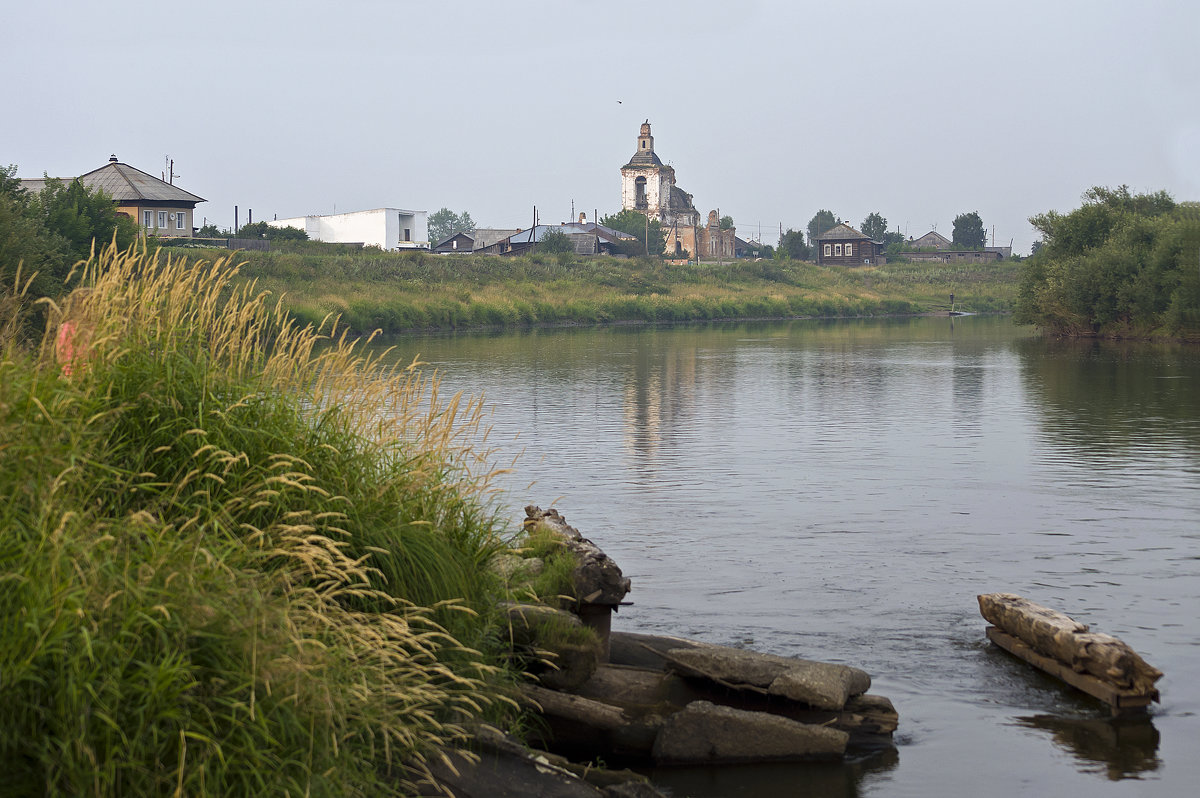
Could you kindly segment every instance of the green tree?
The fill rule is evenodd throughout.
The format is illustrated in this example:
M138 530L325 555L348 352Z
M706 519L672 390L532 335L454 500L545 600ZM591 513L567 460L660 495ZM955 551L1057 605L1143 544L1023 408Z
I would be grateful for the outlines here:
M810 256L810 248L805 242L803 232L794 230L789 228L780 239L778 250L784 257L796 260L807 260Z
M956 217L953 224L952 242L958 247L968 249L981 249L985 246L986 234L978 212L962 213Z
M808 239L815 247L821 234L826 232L834 227L838 223L835 215L829 210L821 209L812 217L807 227Z
M1191 338L1200 336L1200 273L1196 266L1200 242L1200 205L1193 203L1176 204L1167 192L1133 195L1123 185L1117 189L1094 188L1085 193L1083 206L1065 215L1052 211L1030 217L1030 222L1042 233L1042 243L1033 255L1022 262L1015 318L1020 322L1034 324L1053 334L1082 335L1143 336L1160 332Z
M632 256L644 256L648 253L652 257L662 256L665 244L665 238L660 221L654 220L647 221L647 216L636 211L626 209L618 213L606 216L601 219L601 224L635 236L638 240L637 245L626 245L619 248L622 253ZM646 245L648 232L649 238L649 246Z
M84 259L89 256L94 242L99 248L115 240L119 249L126 249L138 238L139 228L131 218L117 211L111 197L105 191L88 189L77 179L68 182L50 177L38 197L44 224L50 230L62 236L76 257Z
M550 254L557 254L574 252L574 246L569 236L561 230L555 229L546 230L536 245L537 251Z
M308 240L308 232L292 227L275 227L263 221L242 226L237 233L237 238L262 238L270 240Z
M206 223L198 231L197 236L203 238L224 238L232 236L230 231L220 229L213 223Z
M434 245L458 233L463 232L469 233L475 229L476 225L469 213L465 211L459 215L444 207L429 215L427 222L429 239Z
M15 176L16 166L0 167L0 291L11 290L19 268L23 283L33 277L26 294L29 299L59 295L63 290L63 283L75 258L66 240L45 226L37 196L26 191Z
M863 221L860 228L861 232L873 240L882 241L887 232L887 219L877 212L871 212Z
M734 229L734 219L729 215L720 216L719 223L719 227L723 230Z

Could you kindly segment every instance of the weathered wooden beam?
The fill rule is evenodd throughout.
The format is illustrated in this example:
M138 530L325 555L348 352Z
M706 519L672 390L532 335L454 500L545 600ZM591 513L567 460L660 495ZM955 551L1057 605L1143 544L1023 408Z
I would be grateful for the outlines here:
M995 593L977 596L982 616L997 627L1020 640L1043 656L1054 659L1076 672L1085 672L1103 681L1144 695L1157 694L1153 684L1162 676L1162 672L1148 664L1124 642L1110 635L1090 631L1086 625L1079 623L1062 613L1037 604L1015 594Z
M1159 700L1157 689L1147 693L1121 688L1087 673L1078 672L1055 659L1042 655L1021 640L994 626L989 626L986 631L987 637L999 647L1030 664L1080 690L1110 705L1114 715L1143 711L1153 701Z

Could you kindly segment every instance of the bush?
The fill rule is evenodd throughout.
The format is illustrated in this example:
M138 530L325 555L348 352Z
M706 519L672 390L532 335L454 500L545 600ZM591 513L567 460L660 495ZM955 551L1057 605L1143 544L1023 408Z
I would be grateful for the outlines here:
M52 307L46 338L37 350L22 349L13 331L20 302L9 292L0 296L0 490L0 563L0 772L5 795L380 795L408 793L429 750L466 737L463 721L501 706L493 661L479 652L498 638L486 613L497 587L484 567L499 545L492 516L480 500L489 476L469 444L479 419L477 403L443 405L417 365L389 367L360 355L337 331L298 327L249 285L233 290L237 272L227 261L199 265L108 247L80 275L87 289ZM65 321L78 345L66 378L54 358L54 336Z

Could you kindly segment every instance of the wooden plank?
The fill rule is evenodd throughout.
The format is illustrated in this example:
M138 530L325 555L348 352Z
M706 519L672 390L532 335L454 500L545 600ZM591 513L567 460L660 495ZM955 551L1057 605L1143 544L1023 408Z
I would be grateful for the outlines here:
M1142 694L1120 688L1085 673L1080 673L1054 659L1041 655L1019 639L994 626L989 626L986 631L987 637L994 643L1008 652L1069 685L1110 705L1115 714L1131 711L1143 711L1154 700L1158 698L1157 689L1149 694Z

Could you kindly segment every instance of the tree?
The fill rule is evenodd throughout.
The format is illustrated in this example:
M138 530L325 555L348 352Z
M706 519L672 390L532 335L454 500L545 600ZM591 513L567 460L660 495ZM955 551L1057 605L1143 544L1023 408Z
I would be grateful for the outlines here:
M661 257L665 244L665 238L660 221L654 220L647 221L647 216L636 211L627 209L615 214L606 216L601 219L601 224L635 236L639 240L636 245L619 247L619 251L630 256L644 256L648 254L653 257ZM646 246L647 231L649 235L649 247Z
M213 223L208 223L200 227L196 236L203 238L219 238L230 237L231 233L227 230L224 231L220 229Z
M807 226L808 240L812 245L816 245L821 234L833 228L838 222L834 214L828 210L823 209L818 211L810 221Z
M15 176L16 166L0 167L0 292L13 289L18 267L24 281L34 277L26 292L29 299L60 295L64 289L63 282L75 257L70 251L67 241L47 228L41 214L37 196L26 191Z
M734 229L734 219L729 215L720 216L719 223L720 230Z
M1043 235L1035 256L1022 262L1015 319L1022 323L1036 324L1054 334L1140 336L1161 332L1200 340L1200 275L1196 268L1196 253L1200 248L1200 206L1193 203L1176 204L1166 192L1132 195L1124 185L1118 189L1094 188L1085 194L1083 206L1065 215L1052 211L1032 217L1030 221Z
M567 253L574 252L574 246L569 236L561 230L551 229L546 231L536 245L537 251L545 253L554 254Z
M138 238L139 228L131 218L117 211L111 197L105 191L88 189L77 178L68 183L58 178L48 178L38 198L44 224L50 230L65 238L71 251L80 259L88 258L94 242L99 248L115 240L119 249L126 249Z
M796 260L804 260L809 258L810 254L810 248L805 242L803 232L794 230L789 228L780 239L778 251L782 253L784 257Z
M270 240L309 240L307 232L298 228L290 227L275 227L264 221L244 225L238 230L237 237L242 238L262 238Z
M863 221L859 230L873 240L882 241L887 232L887 219L877 212L871 212Z
M474 230L476 225L469 213L465 211L460 214L455 213L447 208L443 207L429 216L427 221L429 238L435 245L459 232L468 233Z
M969 249L982 249L986 242L986 235L983 224L977 211L961 214L956 217L953 224L952 242L958 247Z

